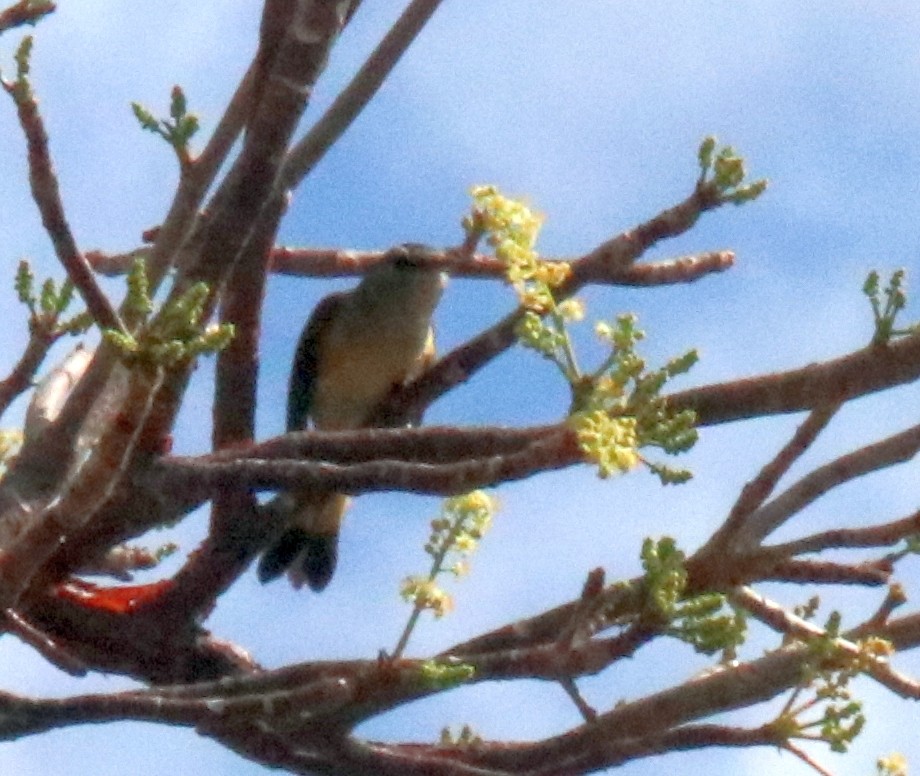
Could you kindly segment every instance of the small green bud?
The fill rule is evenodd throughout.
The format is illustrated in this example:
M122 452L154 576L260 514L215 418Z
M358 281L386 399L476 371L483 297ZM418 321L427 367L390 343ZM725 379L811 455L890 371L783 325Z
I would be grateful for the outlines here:
M144 130L159 134L160 128L158 122L151 112L138 102L131 102L131 108L136 118Z
M171 92L170 116L178 122L186 115L187 107L186 99L183 91L180 86L175 85Z
M712 165L712 161L713 153L717 143L717 139L713 136L706 136L699 146L698 155L699 163L701 170L701 174L704 175L709 171Z
M446 663L433 660L429 660L420 665L420 677L424 685L433 689L450 689L470 680L475 676L475 669L472 665L460 663Z

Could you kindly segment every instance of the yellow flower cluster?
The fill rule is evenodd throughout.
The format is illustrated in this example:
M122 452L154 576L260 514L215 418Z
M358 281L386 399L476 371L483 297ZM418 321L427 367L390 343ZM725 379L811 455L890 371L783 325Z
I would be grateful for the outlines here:
M505 264L507 278L517 292L522 306L541 315L556 308L552 290L562 284L571 274L571 266L564 262L546 262L541 260L534 248L543 219L521 202L504 196L493 186L479 186L472 189L474 204L472 214L464 220L464 228L477 235L485 235L497 258Z
M513 331L521 343L558 367L571 389L571 425L587 458L598 464L602 478L629 470L642 462L665 483L681 483L690 477L689 472L640 458L638 447L656 446L673 455L689 448L696 439L691 412L671 413L659 393L669 379L688 370L697 359L694 351L672 360L659 370L648 370L644 359L636 352L636 343L645 337L634 314L620 314L614 320L597 322L595 332L609 353L594 371L583 370L568 326L585 318L583 301L567 295L573 290L565 286L573 274L570 263L541 261L534 247L543 220L523 203L502 195L494 186L480 186L472 189L473 207L463 223L468 235L467 248L485 238L505 267L506 280L514 287L523 308ZM715 143L701 150L701 166L706 174L715 163L727 177L737 176L735 158L729 152L714 158Z
M572 414L568 422L577 435L581 449L587 457L598 465L600 476L604 478L631 470L639 463L637 425L636 417L613 417L603 410L586 411Z
M496 507L496 500L483 490L475 490L468 493L448 499L444 509L449 512L454 512L466 515L476 526L482 534L489 526Z
M524 203L506 197L499 192L495 186L475 186L471 191L474 202L473 214L466 219L465 226L482 234L486 234L491 245L497 248L500 244L512 243L524 250L532 250L542 225L542 217L534 213Z
M415 576L404 578L399 591L404 599L413 602L418 609L426 609L432 611L436 618L440 618L453 609L453 601L449 594L442 590L433 580Z
M908 776L908 762L902 753L895 753L886 757L879 758L876 765L879 776Z
M895 651L894 647L891 641L880 637L870 637L856 641L859 649L856 659L856 665L857 669L863 672L867 672L880 662L886 661Z
M432 566L427 576L411 576L404 579L400 591L403 598L413 604L416 612L430 609L438 619L453 609L452 597L436 584L437 576L447 573L459 576L467 572L467 564L465 558L472 553L489 527L496 508L496 500L483 491L477 490L447 499L442 506L441 515L431 521L431 534L424 549L432 558ZM455 559L453 563L448 564L449 555Z

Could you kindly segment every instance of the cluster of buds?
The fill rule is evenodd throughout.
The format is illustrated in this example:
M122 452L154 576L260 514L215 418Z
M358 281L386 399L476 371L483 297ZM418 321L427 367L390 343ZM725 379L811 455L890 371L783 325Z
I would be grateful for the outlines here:
M463 225L468 234L476 238L483 237L493 249L496 257L504 263L506 279L515 289L524 308L539 317L555 310L557 305L552 291L565 282L571 274L571 266L565 262L548 262L540 259L535 247L543 219L522 202L502 195L494 186L479 186L472 189L473 210L464 220Z
M687 450L696 439L692 413L672 413L658 394L668 379L689 369L697 358L693 351L669 362L659 370L647 370L645 362L636 352L636 343L644 337L633 314L622 314L613 323L597 322L595 332L609 353L597 369L587 374L579 366L569 327L585 318L585 308L580 299L568 297L564 285L571 275L571 267L567 262L541 260L534 246L543 220L522 202L501 194L494 186L479 186L472 190L473 208L463 222L470 243L485 238L505 267L506 280L515 288L523 311L515 330L520 342L557 366L573 392L569 421L586 459L597 464L601 478L629 471L642 461L666 483L682 482L690 477L688 472L645 461L638 452L642 446L657 446L671 454Z
M438 578L446 574L461 576L467 572L467 559L488 529L496 508L495 500L483 491L479 490L445 500L440 515L431 522L431 533L424 549L433 560L426 576L415 575L407 577L402 582L400 593L405 600L413 604L413 611L394 651L394 657L401 655L422 611L430 611L439 619L453 608L453 599L438 583Z

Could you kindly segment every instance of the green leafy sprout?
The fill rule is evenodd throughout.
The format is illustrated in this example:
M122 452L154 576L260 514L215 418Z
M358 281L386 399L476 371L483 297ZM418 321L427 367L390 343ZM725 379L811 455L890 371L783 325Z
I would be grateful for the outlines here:
M496 501L484 491L477 490L467 494L446 499L442 506L441 514L431 522L431 533L424 550L433 559L427 575L409 576L403 580L400 591L403 598L413 604L413 610L393 652L394 660L402 655L422 612L427 610L432 612L436 618L441 618L454 607L452 599L438 584L438 578L446 574L458 577L466 573L468 569L466 559L475 549L489 527L496 508Z
M698 152L699 171L698 187L709 183L714 184L720 195L720 201L740 205L755 200L766 190L768 183L764 178L745 184L746 173L744 159L730 146L719 147L717 139L713 136L707 136L701 143Z
M899 329L896 325L897 317L906 305L907 299L905 287L906 270L899 269L893 272L886 286L881 289L879 272L872 270L863 285L863 292L869 299L872 308L874 321L873 345L884 345L896 337L911 335L920 331L920 322Z
M14 60L16 64L16 79L12 82L3 81L3 87L13 98L18 105L26 104L34 98L29 77L30 69L30 58L33 45L33 36L25 36L18 47L14 55Z
M199 129L199 120L196 115L188 112L186 98L180 86L176 85L171 92L170 119L157 119L150 110L135 101L131 103L132 111L143 129L162 137L174 150L183 170L192 164L192 158L189 148L189 142Z
M439 691L453 688L471 679L475 673L474 667L459 661L455 662L440 660L427 660L420 664L418 678L426 689Z
M51 279L46 279L36 292L34 273L28 261L20 260L14 282L14 287L20 302L26 306L29 312L29 326L30 334L56 338L65 334L77 335L87 330L92 322L92 318L88 312L81 312L65 320L61 320L62 315L70 305L74 297L74 287L70 279L65 279L59 286Z
M672 412L660 393L666 382L692 368L699 356L692 350L670 361L662 368L650 370L635 348L645 334L638 328L636 315L622 314L613 323L597 322L594 332L609 352L597 368L588 373L580 367L568 326L585 318L584 304L577 298L556 299L572 272L568 262L541 260L534 247L543 220L520 201L503 196L494 186L479 186L472 190L473 208L462 224L471 238L485 238L506 268L506 278L516 291L524 311L516 331L520 342L554 364L569 384L572 396L569 421L587 458L597 464L601 478L629 471L641 462L664 483L682 483L691 477L690 472L645 459L638 451L644 447L658 447L670 456L686 451L696 442L695 415L690 411Z
M144 260L139 257L132 266L127 278L128 293L125 305L126 311L140 325L135 333L124 333L111 329L103 330L103 337L118 349L126 363L142 363L169 368L190 361L198 356L215 353L226 347L235 332L232 324L203 326L202 317L209 290L205 283L196 283L177 299L167 303L153 316L154 305L150 295Z
M731 606L723 594L707 593L687 597L686 592L687 574L684 555L670 536L656 541L650 538L645 539L640 555L645 574L641 582L645 595L645 604L640 616L654 623L667 623L663 632L690 645L698 652L709 655L722 652L722 661L734 659L738 647L745 642L747 627L746 617L740 609Z
M854 642L857 648L855 652L842 646L840 633L841 618L838 612L832 612L828 619L822 635L806 641L809 657L804 667L800 684L792 693L778 716L769 726L781 741L787 741L793 738L826 742L833 752L844 753L866 724L861 702L853 697L849 684L852 679L870 670L872 666L887 659L893 651L892 643L884 639L871 637ZM803 716L814 712L813 716L803 720ZM809 696L802 698L807 689Z
M481 743L482 739L469 724L464 724L456 734L448 727L442 728L439 739L439 745L446 747L469 747Z

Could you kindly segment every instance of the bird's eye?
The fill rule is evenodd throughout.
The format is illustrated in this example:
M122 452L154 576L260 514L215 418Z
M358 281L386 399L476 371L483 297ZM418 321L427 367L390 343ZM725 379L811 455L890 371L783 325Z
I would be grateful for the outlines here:
M409 269L413 269L418 266L416 261L408 254L402 254L393 260L393 264L396 268L402 270Z
M430 266L430 254L432 250L429 246L419 243L409 243L402 244L399 248L394 251L393 266L399 269L423 269Z

